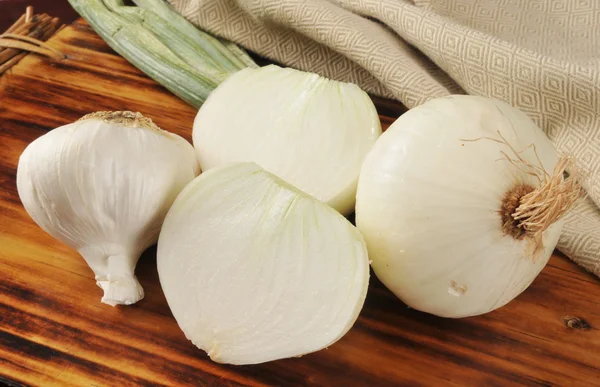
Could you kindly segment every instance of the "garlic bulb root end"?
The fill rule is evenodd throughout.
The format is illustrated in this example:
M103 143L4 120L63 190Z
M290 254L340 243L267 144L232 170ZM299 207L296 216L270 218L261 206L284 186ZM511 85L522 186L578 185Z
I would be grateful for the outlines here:
M140 112L122 111L97 111L86 115L77 120L76 122L95 119L114 124L119 124L127 127L138 128L146 128L161 133L169 133L159 128L150 118L143 116Z

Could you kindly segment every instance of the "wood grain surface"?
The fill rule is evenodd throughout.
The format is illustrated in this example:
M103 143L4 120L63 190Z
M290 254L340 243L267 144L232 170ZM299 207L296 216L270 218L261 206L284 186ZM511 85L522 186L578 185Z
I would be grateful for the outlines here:
M136 270L147 297L136 305L114 308L100 303L101 293L90 270L78 254L45 234L25 213L14 185L18 158L28 143L51 129L73 121L87 113L99 110L137 110L152 118L159 125L190 140L192 122L196 112L112 52L84 22L78 21L50 40L50 44L66 53L69 58L56 64L30 54L0 80L0 382L11 385L60 386L146 386L153 385L236 386L498 386L517 385L600 386L600 282L557 254L529 289L509 305L484 316L457 320L438 318L409 309L372 277L366 304L354 328L331 348L303 357L250 366L225 366L211 362L206 355L186 340L172 316L159 285L154 248L144 253ZM377 101L385 128L401 112L397 103Z

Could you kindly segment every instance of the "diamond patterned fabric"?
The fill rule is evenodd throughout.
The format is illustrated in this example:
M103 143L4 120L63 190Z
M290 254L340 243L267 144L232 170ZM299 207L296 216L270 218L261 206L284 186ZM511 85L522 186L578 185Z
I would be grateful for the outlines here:
M410 109L432 98L455 93L469 93L503 100L524 111L545 131L560 153L573 154L578 167L587 173L583 184L589 196L568 215L558 249L586 269L600 276L600 0L260 0L169 0L176 10L202 29L235 42L243 47L282 64L339 80L353 82L372 94L397 99Z

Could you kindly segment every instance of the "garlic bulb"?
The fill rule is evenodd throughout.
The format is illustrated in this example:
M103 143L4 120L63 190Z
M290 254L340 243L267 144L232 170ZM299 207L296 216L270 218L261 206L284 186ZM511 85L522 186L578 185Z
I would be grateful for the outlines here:
M200 109L194 123L193 140L200 166L204 171L229 162L254 162L305 192L326 203L345 215L353 211L358 175L364 158L381 133L380 121L374 106L368 95L356 85L326 79L315 74L271 65L257 69L244 69L231 76L214 91Z
M149 119L133 112L96 112L88 115L73 123L54 129L31 143L20 157L17 173L17 184L19 195L27 212L38 225L52 236L78 251L84 258L95 274L97 285L104 290L103 302L110 305L135 303L144 297L143 290L134 274L135 266L142 252L156 242L164 216L180 190L200 172L192 146L182 138L160 129Z
M374 270L379 279L402 300L415 309L446 317L461 317L481 314L503 306L527 288L545 265L557 243L564 222L560 219L582 192L573 176L563 181L563 171L570 161L564 157L560 159L546 135L523 113L500 101L474 96L451 96L432 100L411 110L402 116L383 134L366 159L361 172L357 195L356 222L366 241Z
M328 206L300 191L253 163L235 163L205 172L186 187L176 199L165 220L158 243L157 260L160 282L173 315L188 339L207 352L211 359L219 363L252 364L301 355L325 348L340 339L353 325L363 305L368 287L369 265L366 249L361 235L350 222Z

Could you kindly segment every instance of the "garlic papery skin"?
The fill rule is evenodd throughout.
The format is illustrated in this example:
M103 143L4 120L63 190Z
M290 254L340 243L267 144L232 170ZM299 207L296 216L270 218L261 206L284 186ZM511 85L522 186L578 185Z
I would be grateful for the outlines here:
M418 310L445 317L465 317L489 312L506 304L528 287L545 265L557 243L563 223L558 213L543 212L539 215L551 215L544 227L520 229L518 221L513 218L516 210L531 191L542 194L549 192L541 182L552 178L554 186L564 190L567 195L578 196L577 187L568 187L573 180L562 181L563 158L560 164L556 151L544 133L522 112L500 101L474 96L452 96L432 100L409 111L396 120L380 138L366 159L361 172L357 193L356 224L366 240L374 272L387 287L408 305ZM572 197L547 196L539 204L550 204L564 201L567 208L573 204ZM502 216L506 208L511 208L507 220Z
M165 220L158 243L157 262L160 282L171 310L179 326L192 343L206 351L214 362L235 364L254 364L311 353L332 345L352 327L363 305L368 287L369 265L366 247L361 235L349 221L330 207L304 193L253 163L235 163L205 171L184 189L173 204Z
M47 233L79 252L93 271L98 285L105 291L101 302L111 305L135 303L144 297L144 292L134 274L135 267L141 253L152 244L156 243L162 222L178 193L200 172L192 145L179 136L160 129L147 118L138 113L126 112L98 112L87 115L75 122L52 130L30 143L20 157L17 172L17 185L20 198L28 214Z
M354 210L357 180L362 162L381 132L381 125L374 105L369 96L356 85L327 79L311 73L269 65L258 69L244 69L231 76L214 91L200 109L194 122L193 141L202 170L206 170L231 162L254 162L303 191L326 203L346 216Z

